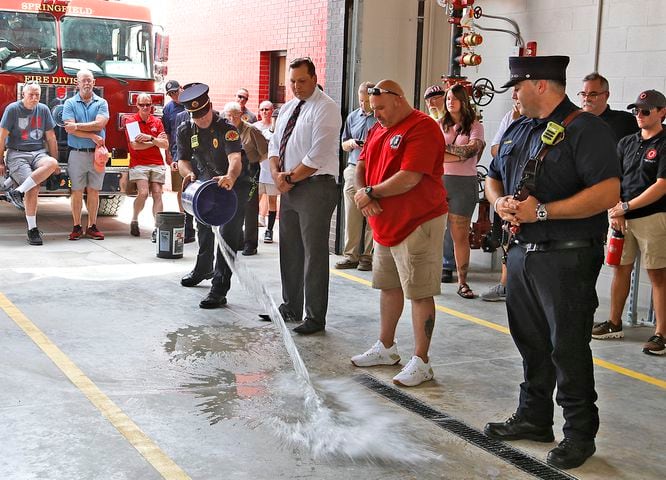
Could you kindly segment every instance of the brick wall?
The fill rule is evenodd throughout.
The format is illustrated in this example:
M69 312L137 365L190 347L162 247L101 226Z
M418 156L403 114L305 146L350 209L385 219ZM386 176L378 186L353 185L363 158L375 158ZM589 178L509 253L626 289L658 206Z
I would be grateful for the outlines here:
M164 0L160 5L159 17L170 37L169 79L173 78L182 83L197 81L207 83L211 88L211 98L216 108L221 108L226 102L234 100L236 91L241 86L247 87L251 95L247 107L256 112L260 102L268 97L267 75L269 67L267 55L262 56L261 52L285 50L287 54L287 60L300 56L310 56L316 64L320 83L326 85L326 47L328 12L328 0L200 0L196 2L197 16L184 11L183 2L175 0Z

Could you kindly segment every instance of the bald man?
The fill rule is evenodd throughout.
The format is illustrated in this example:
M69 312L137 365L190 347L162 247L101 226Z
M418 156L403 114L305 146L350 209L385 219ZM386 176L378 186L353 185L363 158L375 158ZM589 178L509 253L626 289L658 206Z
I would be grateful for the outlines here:
M393 380L396 385L415 386L432 379L433 374L428 355L435 319L434 295L440 294L440 276L443 238L446 226L448 207L442 181L445 144L437 123L427 115L411 107L405 99L402 88L395 81L383 80L368 90L371 106L378 123L371 129L358 161L356 172L357 192L355 196L356 205L372 226L375 245L373 264L373 288L380 289L380 339L365 353L352 357L351 361L355 366L395 365L400 361L395 340L396 327L402 313L405 297L411 301L415 351L411 359Z

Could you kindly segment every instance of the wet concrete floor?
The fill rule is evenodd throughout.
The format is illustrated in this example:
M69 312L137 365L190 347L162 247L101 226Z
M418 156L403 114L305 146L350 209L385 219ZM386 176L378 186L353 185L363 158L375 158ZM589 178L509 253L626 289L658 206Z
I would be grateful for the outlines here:
M354 368L348 358L367 349L376 339L378 326L378 294L369 287L370 272L332 270L328 324L326 334L294 338L317 388L326 395L332 409L349 409L361 426L329 455L290 443L278 435L276 424L302 420L303 401L291 363L275 325L258 321L259 308L253 295L234 282L227 308L209 311L197 307L210 285L208 281L187 290L178 281L193 265L197 244L187 245L183 260L158 259L149 239L153 224L147 208L141 218L142 237L133 239L128 232L130 205L126 204L118 218L101 217L98 223L107 240L67 241L71 220L66 199L44 200L37 220L46 240L41 248L26 245L24 217L7 203L0 206L0 479L267 479L271 478L356 479L518 479L535 477L354 382L359 374L369 374L389 386L399 367ZM521 360L507 332L504 304L460 299L453 285L443 285L431 351L435 380L404 392L433 408L480 431L486 422L504 419L514 411L521 377ZM580 479L662 479L666 474L663 453L666 406L666 359L642 355L639 347L653 332L649 327L628 328L624 341L593 341L601 423L595 457L567 474ZM258 256L240 258L279 301L278 244L260 244ZM485 267L487 253L474 252L470 285L480 294L498 277ZM410 357L413 346L408 306L396 335L404 362ZM521 441L510 445L541 461L555 445ZM600 291L599 321L607 315L607 290ZM561 410L556 409L555 437L561 440ZM168 194L165 203L173 210L173 194ZM331 266L340 258L332 255Z

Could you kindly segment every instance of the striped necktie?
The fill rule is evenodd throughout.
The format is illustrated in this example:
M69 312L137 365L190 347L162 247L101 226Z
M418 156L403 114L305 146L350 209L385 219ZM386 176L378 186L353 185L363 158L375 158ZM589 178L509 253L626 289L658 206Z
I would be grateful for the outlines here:
M301 108L305 102L304 100L301 100L296 107L292 113L288 121L282 136L279 148L279 171L284 171L284 157L288 140L293 132L296 122L301 110Z

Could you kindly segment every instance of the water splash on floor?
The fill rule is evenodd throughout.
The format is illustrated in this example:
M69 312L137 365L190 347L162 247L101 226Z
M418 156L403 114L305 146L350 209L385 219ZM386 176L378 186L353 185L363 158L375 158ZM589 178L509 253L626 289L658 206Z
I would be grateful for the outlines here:
M247 263L239 259L224 241L217 228L213 228L218 244L229 266L239 282L256 300L263 311L269 313L274 324L280 333L296 373L296 377L286 374L277 380L276 384L283 396L280 415L269 418L267 422L284 445L309 451L314 459L343 459L355 461L383 462L412 464L442 459L439 455L424 446L414 435L414 428L403 420L403 415L393 415L372 396L367 390L351 380L318 380L316 389L290 332L280 314L275 301L264 283L249 270Z

